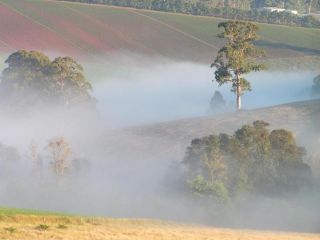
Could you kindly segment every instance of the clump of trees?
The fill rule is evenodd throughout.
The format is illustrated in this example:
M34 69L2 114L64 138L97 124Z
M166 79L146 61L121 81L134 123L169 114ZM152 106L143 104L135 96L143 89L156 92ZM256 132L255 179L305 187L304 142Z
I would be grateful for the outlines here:
M72 150L70 142L64 136L58 136L60 137L55 137L49 140L45 147L46 153L45 157L40 155L39 147L34 140L32 141L29 149L30 151L30 155L34 168L37 173L41 173L43 169L45 162L49 167L50 172L59 177L63 177L65 175L81 168L81 163L78 161L82 159L73 158Z
M183 163L187 171L185 180L192 193L201 196L205 196L213 198L218 202L227 203L241 195L254 193L266 196L287 196L296 193L303 188L311 185L311 168L302 160L306 153L305 149L297 145L295 138L292 132L284 129L279 129L270 131L268 128L269 124L263 121L256 121L251 125L244 125L232 135L224 134L207 136L202 138L192 140L191 145L187 148Z
M293 25L307 27L320 27L320 22L314 17L310 15L298 15L285 12L275 12L261 11L261 7L275 7L298 10L302 13L309 13L313 10L320 10L320 0L308 0L304 2L297 0L293 1L277 0L195 0L167 0L163 1L159 0L90 0L66 0L73 2L81 2L97 4L103 4L128 7L132 7L140 9L146 9L170 12L186 13L187 14L209 16L221 17L229 19L246 20L268 23L276 24Z
M73 106L79 104L94 104L96 100L91 96L92 86L84 76L83 67L73 59L69 57L58 57L52 61L44 54L40 52L20 50L10 55L5 62L8 66L3 70L0 85L0 100L3 102L8 102L17 108L26 108L38 105L51 104L59 106Z
M56 175L60 177L75 170L80 170L82 164L85 163L86 159L78 159L72 157L72 149L70 144L68 140L64 137L56 137L49 140L45 148L46 152L46 155L41 155L41 151L39 149L39 145L34 141L31 142L29 149L29 155L33 169L38 172L41 172L45 163L50 165L49 170ZM20 169L19 162L22 158L23 155L19 153L18 149L14 147L5 145L0 142L0 165L1 169L5 169L9 166Z
M312 88L313 94L318 95L320 95L320 75L319 75L313 79L313 84Z
M223 32L217 36L226 39L227 41L226 45L219 50L215 60L210 67L216 67L215 74L215 80L220 86L229 83L232 85L231 91L235 93L237 97L237 109L240 110L242 106L241 101L241 97L245 91L251 91L251 84L242 76L253 71L259 71L265 69L265 65L257 63L256 59L265 55L264 51L255 47L252 42L258 39L257 31L259 30L258 26L250 22L234 21L220 22L218 27L223 28Z

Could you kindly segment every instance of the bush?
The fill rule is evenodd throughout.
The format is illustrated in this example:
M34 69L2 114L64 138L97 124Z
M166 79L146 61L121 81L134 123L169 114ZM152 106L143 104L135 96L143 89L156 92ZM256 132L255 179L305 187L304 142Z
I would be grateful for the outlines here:
M41 231L45 231L49 229L49 226L44 224L41 224L37 226L34 228Z
M16 228L12 227L7 227L3 229L11 234L15 233L16 232Z
M318 76L314 78L313 83L313 85L312 90L314 95L319 95L320 97L320 75L318 75Z
M67 229L67 226L62 224L60 224L56 227L59 229Z
M187 171L187 184L192 193L198 196L209 196L214 198L218 203L226 203L231 199L236 197L242 193L257 193L269 196L284 196L297 193L301 189L312 184L311 171L309 166L302 161L306 153L304 148L297 146L295 139L292 133L284 129L274 130L270 132L268 129L269 124L263 121L257 121L250 125L244 125L231 136L226 134L214 135L192 140L191 145L187 149L183 163L186 167Z

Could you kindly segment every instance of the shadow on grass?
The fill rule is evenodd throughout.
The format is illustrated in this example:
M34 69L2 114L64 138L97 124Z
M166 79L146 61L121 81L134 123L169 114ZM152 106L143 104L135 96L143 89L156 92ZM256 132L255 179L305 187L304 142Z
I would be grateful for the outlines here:
M279 49L285 49L292 50L298 52L305 53L311 55L320 56L320 50L316 49L302 47L296 46L291 45L283 43L278 43L272 42L265 40L259 40L255 42L255 46L256 45L260 47L269 47Z

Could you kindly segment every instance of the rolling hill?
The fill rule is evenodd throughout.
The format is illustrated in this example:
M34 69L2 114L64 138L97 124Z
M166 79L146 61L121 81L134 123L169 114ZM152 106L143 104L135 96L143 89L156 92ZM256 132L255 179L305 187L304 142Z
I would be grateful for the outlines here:
M162 56L182 60L188 60L204 62L210 62L214 54L222 44L222 40L216 37L219 30L216 26L221 19L206 17L198 17L186 15L165 13L125 8L119 8L106 6L41 0L0 0L0 50L3 56L18 49L41 50L55 55L64 54L83 59L92 59L98 56L105 57L118 52L129 51L154 56ZM311 29L263 24L259 24L261 28L261 39L257 44L268 49L269 58L288 58L320 55L320 29Z
M250 124L256 120L263 120L270 123L270 129L277 129L282 128L292 130L303 147L311 142L317 146L317 142L312 138L316 135L317 141L320 141L318 120L320 117L320 100L311 100L313 101L298 102L265 108L250 110L227 114L215 117L205 117L166 122L140 126L117 130L106 135L102 142L110 158L121 159L133 158L134 155L136 159L148 159L148 161L155 161L160 160L169 164L173 161L182 161L186 148L194 138L198 138L212 134L228 133L229 134L233 132L244 124ZM320 178L320 166L319 162L310 162L315 171L314 175ZM310 148L308 150L310 155L319 155L318 149Z

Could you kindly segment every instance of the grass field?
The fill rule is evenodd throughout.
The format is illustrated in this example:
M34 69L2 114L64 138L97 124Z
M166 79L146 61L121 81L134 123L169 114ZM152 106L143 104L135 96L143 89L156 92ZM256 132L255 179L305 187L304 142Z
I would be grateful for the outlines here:
M128 51L150 55L163 56L176 59L209 62L217 50L222 44L222 40L216 37L218 30L217 25L222 19L203 17L198 17L186 15L165 13L150 11L94 5L40 0L0 0L0 52L8 53L21 48L40 50L50 53L63 54L86 58L92 57L97 55L106 56L119 51ZM260 24L262 37L258 44L268 49L269 57L276 58L298 57L320 55L320 29L312 29L274 25Z
M130 240L156 240L160 239L173 240L203 240L284 240L313 240L320 239L319 234L290 233L244 230L221 229L217 228L182 224L153 220L141 219L115 219L103 218L81 217L75 217L59 215L37 211L5 208L0 208L0 239L14 239L18 240L45 239L59 239L78 240L89 239L93 240L97 239Z
M66 214L62 214L50 212L43 211L37 210L27 209L9 208L0 207L0 217L3 216L1 217L7 216L5 217L20 215L24 215L41 216L66 216Z

